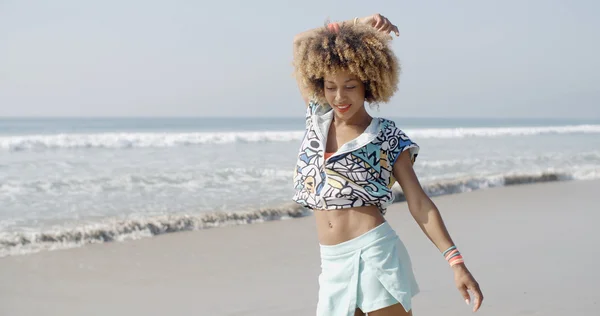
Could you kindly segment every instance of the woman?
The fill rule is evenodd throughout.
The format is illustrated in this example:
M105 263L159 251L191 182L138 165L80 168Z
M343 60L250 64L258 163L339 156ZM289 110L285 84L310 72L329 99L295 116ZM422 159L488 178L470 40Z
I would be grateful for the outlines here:
M294 177L294 201L314 210L320 247L322 272L319 276L319 300L317 306L317 315L370 315L374 316L397 315L412 315L411 298L419 292L406 248L384 218L386 207L393 202L392 186L397 180L406 198L410 212L423 231L444 256L454 271L456 285L469 305L469 290L475 297L473 311L478 311L483 298L479 286L470 273L447 231L438 210L422 189L412 168L420 148L390 120L370 117L364 104L388 102L397 89L399 65L389 45L391 31L399 36L398 28L379 13L371 16L335 23L299 34L294 38L294 62L296 78L307 107L306 120L306 133L301 145Z

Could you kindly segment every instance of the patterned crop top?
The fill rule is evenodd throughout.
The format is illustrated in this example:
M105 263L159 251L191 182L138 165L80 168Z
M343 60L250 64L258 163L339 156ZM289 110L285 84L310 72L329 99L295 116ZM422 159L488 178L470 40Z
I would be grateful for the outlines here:
M394 197L391 189L395 181L392 168L397 159L403 151L409 150L411 159L414 164L419 151L419 146L410 140L405 133L396 127L393 121L382 118L373 118L371 123L362 134L342 146L326 160L324 156L329 127L333 119L333 111L329 105L322 105L310 100L306 114L306 132L301 144L295 169L293 180L295 192L293 198L295 202L311 209L326 210L343 209L371 205L377 206L382 214L393 201Z

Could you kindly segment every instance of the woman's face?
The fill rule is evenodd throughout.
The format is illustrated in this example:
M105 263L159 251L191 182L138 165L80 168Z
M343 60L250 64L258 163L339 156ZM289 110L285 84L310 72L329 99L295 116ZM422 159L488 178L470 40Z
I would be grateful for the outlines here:
M360 111L364 111L365 91L365 87L362 81L356 76L346 71L337 71L336 73L325 76L324 81L324 91L325 97L330 106L333 108L337 116L343 118L348 118L352 117Z

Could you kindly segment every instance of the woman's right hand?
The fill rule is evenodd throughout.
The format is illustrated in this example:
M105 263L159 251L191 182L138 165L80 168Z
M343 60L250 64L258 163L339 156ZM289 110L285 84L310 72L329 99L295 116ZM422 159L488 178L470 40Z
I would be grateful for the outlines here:
M390 32L394 32L399 37L399 31L396 25L393 24L389 19L384 16L380 14L374 14L369 16L358 19L361 24L369 25L375 28L379 31L389 34Z

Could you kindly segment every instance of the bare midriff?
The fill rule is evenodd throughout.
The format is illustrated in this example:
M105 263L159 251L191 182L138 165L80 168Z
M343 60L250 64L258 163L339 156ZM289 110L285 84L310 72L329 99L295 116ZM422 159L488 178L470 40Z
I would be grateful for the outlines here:
M385 219L376 206L365 206L363 207L352 208L337 210L315 210L314 213L316 220L316 224L319 243L323 245L335 245L355 238L367 232L385 222Z

